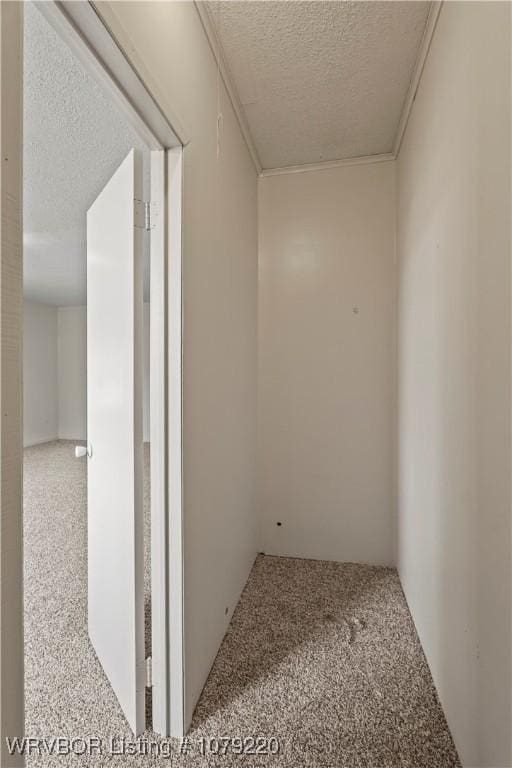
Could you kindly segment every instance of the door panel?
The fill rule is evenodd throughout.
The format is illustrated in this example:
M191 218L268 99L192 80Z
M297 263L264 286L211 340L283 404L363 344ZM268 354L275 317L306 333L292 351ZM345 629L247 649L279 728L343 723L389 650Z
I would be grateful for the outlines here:
M138 735L144 728L145 672L144 655L143 536L142 347L142 230L135 226L135 200L142 198L142 157L132 149L87 213L87 417L90 454L88 461L88 622L90 639L133 732Z

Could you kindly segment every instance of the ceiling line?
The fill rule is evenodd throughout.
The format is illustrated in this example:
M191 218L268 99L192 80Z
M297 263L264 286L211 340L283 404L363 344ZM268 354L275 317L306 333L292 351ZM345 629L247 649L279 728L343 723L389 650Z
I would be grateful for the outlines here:
M430 48L441 8L445 0L432 0L411 79L402 110L391 152L383 154L341 158L317 163L309 163L273 168L263 169L250 129L244 115L240 100L226 61L225 55L206 3L201 0L193 0L202 23L214 57L220 68L222 77L246 143L258 175L263 178L271 176L326 169L330 168L389 161L397 159Z
M241 105L236 88L228 68L222 46L210 16L209 10L205 3L200 0L194 0L194 4L198 13L215 60L220 69L220 72L234 111L257 174L260 175L262 171L262 165Z
M268 169L264 169L260 174L260 178L265 178L274 176L315 171L332 169L333 168L344 167L377 163L394 161L396 156L392 153L385 153L381 154L369 155L348 158L325 161L317 163L302 164Z
M431 3L431 4L424 31L413 72L404 103L392 151L394 156L397 157L399 152L421 79L434 34L439 16L440 11L443 4L443 0L437 0Z

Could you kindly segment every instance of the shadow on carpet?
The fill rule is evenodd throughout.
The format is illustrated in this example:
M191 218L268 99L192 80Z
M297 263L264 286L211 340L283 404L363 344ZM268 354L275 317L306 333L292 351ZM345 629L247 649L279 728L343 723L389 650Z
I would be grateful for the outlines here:
M25 450L24 511L25 541L25 599L26 735L34 737L101 738L101 754L33 755L26 760L29 766L75 765L80 766L246 766L268 768L452 768L460 765L397 575L394 569L287 558L258 556L196 708L190 732L185 742L161 740L149 731L135 743L124 718L87 635L86 462L73 458L73 445L58 442ZM236 754L261 749L268 751L278 745L278 754ZM146 557L146 605L149 598L149 565ZM148 491L146 487L146 538L149 534ZM134 744L135 754L125 753Z

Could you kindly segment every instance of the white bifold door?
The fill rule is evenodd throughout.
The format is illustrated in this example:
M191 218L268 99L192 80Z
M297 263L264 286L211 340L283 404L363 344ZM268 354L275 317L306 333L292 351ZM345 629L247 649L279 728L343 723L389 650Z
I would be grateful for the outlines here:
M138 151L132 149L87 212L87 409L88 457L88 624L90 639L133 732L138 735L145 727L144 586L143 539L143 454L142 409L143 230L138 219L142 188L142 159Z

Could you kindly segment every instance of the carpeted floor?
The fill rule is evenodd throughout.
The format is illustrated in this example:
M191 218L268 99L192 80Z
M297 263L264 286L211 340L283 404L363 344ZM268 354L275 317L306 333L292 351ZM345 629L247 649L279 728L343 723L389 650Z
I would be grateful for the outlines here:
M86 621L86 461L74 459L70 443L54 443L25 450L26 732L41 739L57 736L101 739L101 754L79 755L82 742L75 742L68 756L47 756L44 744L28 761L28 765L161 766L246 766L264 768L447 768L460 765L394 569L284 558L258 557L197 707L189 737L184 743L162 742L149 732L134 747L140 754L119 755L123 737L131 741L131 734L88 640ZM241 748L261 754L236 754ZM279 745L278 755L267 754ZM264 739L253 744L251 737Z

